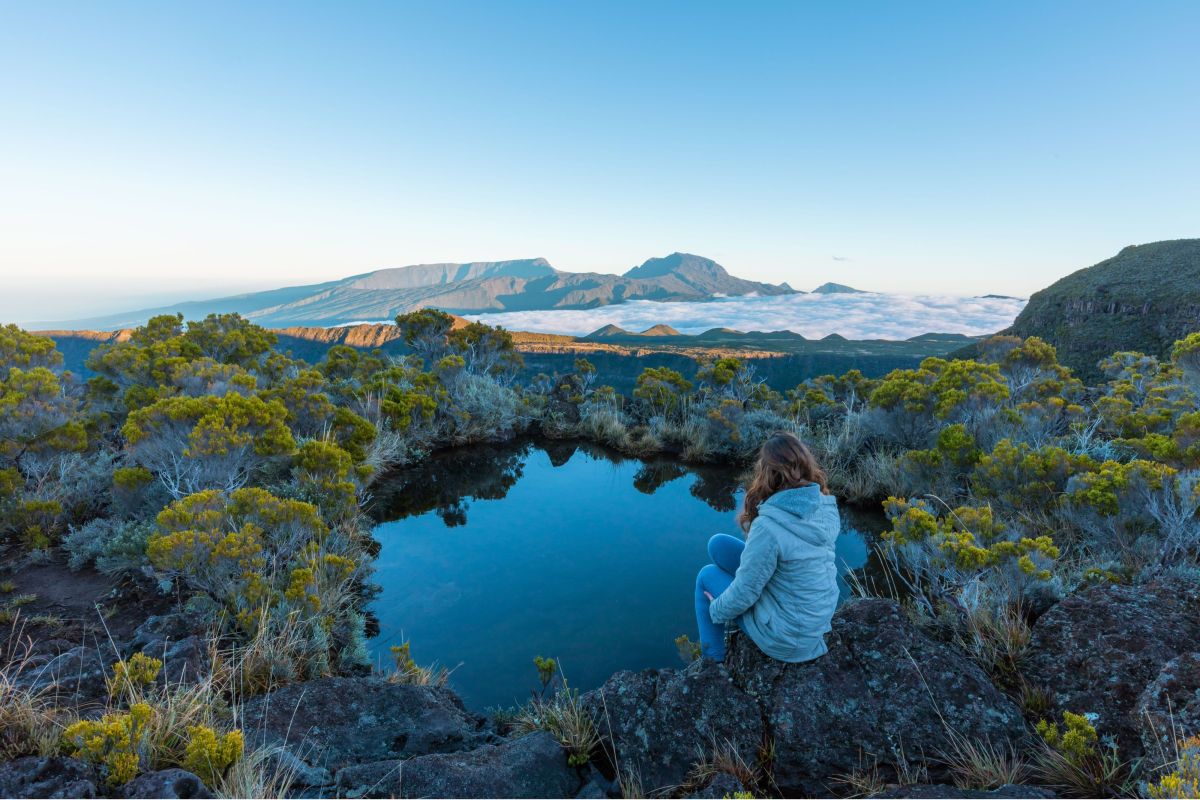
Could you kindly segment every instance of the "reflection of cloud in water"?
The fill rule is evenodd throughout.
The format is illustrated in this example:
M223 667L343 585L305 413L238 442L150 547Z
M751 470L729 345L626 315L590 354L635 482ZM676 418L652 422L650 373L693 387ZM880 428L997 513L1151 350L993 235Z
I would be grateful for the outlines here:
M471 319L477 319L513 330L584 335L610 323L637 332L657 324L668 324L683 333L696 334L718 326L745 331L791 330L813 340L834 333L853 339L905 339L928 332L980 335L994 332L1010 325L1027 301L1019 299L921 295L871 294L803 294L778 296L721 298L708 302L659 302L642 300L584 310L524 311L467 315Z

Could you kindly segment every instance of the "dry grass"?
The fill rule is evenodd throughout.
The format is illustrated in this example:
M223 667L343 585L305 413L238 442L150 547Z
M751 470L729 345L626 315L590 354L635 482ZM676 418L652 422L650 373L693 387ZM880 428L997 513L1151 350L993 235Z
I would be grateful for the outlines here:
M1133 765L1120 759L1115 750L1107 748L1084 758L1074 759L1044 744L1035 751L1033 773L1039 782L1053 789L1062 796L1082 798L1117 797L1136 797L1136 782L1132 778Z
M9 643L0 666L0 762L27 755L49 756L57 753L63 729L73 720L74 714L65 713L57 707L52 693L47 690L38 691L19 686L21 676L31 670L32 641L22 635L23 627L16 620L8 639Z
M110 679L110 699L104 713L119 713L136 703L145 703L151 710L139 749L143 771L183 765L191 727L205 726L219 732L234 730L240 717L238 665L243 664L245 656L235 651L220 652L215 641L210 640L211 668L206 675L188 676L188 680L179 682L141 681L127 677ZM0 661L0 762L27 755L49 756L63 753L65 728L80 718L79 709L63 705L53 685L39 691L23 688L21 678L33 671L33 642L15 625ZM219 797L283 798L289 795L296 775L279 756L279 747L249 750L209 787ZM89 709L88 718L95 717L97 709Z
M409 641L405 641L399 645L390 647L394 662L394 668L388 675L387 679L390 683L413 685L443 687L448 683L450 671L435 664L427 666L422 666L416 663L411 654Z
M955 631L955 642L989 673L1005 684L1014 685L1020 681L1019 663L1030 641L1031 629L1022 608L1005 605L997 606L989 602L981 602L965 614Z
M295 762L280 757L285 749L280 745L260 747L249 752L231 766L219 782L211 788L218 798L261 798L266 799L293 797L292 787L296 784L297 776Z
M1030 768L1023 758L1010 746L997 746L985 741L973 741L957 734L949 736L950 745L941 755L941 760L951 772L955 785L962 789L991 790L1007 784L1020 784L1030 775Z
M1032 719L1039 719L1045 717L1052 707L1052 698L1049 692L1042 687L1030 684L1022 679L1019 684L1017 698L1026 717Z
M850 773L840 774L833 777L830 782L840 788L839 795L852 798L863 797L870 797L883 791L888 786L879 767L878 758L871 757L868 763L862 763Z
M306 640L296 615L290 616L280 624L273 624L265 608L260 614L255 629L255 635L244 644L215 651L213 659L213 670L227 675L230 688L240 697L246 698L265 693L300 678L296 654L305 649Z
M637 770L628 765L623 765L619 771L617 780L622 798L629 800L641 800L647 797L640 774Z
M581 766L589 761L593 753L601 745L601 737L590 714L583 704L579 692L564 686L547 698L535 697L517 712L512 723L513 729L521 733L528 733L539 730L547 731L556 738L568 753L569 763L573 766Z
M681 788L687 793L706 787L718 774L725 773L734 777L744 786L751 789L758 788L763 781L763 771L756 765L752 765L741 753L736 744L727 739L721 740L714 739L707 753L701 752L701 757L693 766L686 777Z

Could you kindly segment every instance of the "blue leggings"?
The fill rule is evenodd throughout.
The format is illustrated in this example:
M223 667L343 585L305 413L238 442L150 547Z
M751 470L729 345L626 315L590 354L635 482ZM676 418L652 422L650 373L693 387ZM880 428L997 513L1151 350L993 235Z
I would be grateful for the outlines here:
M730 585L734 579L745 544L744 540L725 534L716 534L708 541L708 552L712 563L702 568L697 575L695 590L695 606L702 656L718 661L723 661L725 657L725 643L726 625L713 623L709 611L710 602L705 595L705 590L715 597L722 594Z

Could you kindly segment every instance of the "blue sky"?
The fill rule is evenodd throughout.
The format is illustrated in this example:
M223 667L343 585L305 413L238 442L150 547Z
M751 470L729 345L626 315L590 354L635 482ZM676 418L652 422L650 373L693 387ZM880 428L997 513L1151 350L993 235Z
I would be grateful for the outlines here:
M710 255L739 275L809 288L829 279L882 291L1025 294L1134 242L1200 236L1200 2L704 3L535 2L323 3L0 3L0 317L57 319L175 294L196 296L320 280L409 263L543 256L564 270L622 271L648 257L680 250Z

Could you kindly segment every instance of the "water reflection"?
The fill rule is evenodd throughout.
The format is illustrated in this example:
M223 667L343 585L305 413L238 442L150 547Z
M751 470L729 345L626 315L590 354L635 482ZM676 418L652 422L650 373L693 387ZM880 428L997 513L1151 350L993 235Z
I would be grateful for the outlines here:
M396 471L374 485L368 511L377 522L385 522L435 512L449 528L465 525L471 500L502 500L522 476L524 463L533 446L529 441L510 445L482 445L445 451L416 466ZM571 458L569 452L561 463ZM561 451L554 451L561 457Z
M394 471L374 486L368 511L377 522L387 522L433 512L449 527L465 526L471 500L501 500L521 478L526 460L533 451L543 452L553 468L564 467L577 453L616 466L624 464L639 465L631 483L638 492L651 495L670 482L692 474L695 478L688 488L690 493L716 511L729 513L737 508L740 484L738 471L727 467L686 465L664 458L649 460L634 459L598 445L578 442L520 440L508 443L479 445L446 450L417 465Z
M531 660L535 654L558 658L574 687L591 689L617 670L678 665L673 637L693 631L692 589L695 573L707 560L706 541L715 532L737 533L735 514L741 499L738 470L718 467L690 467L665 459L633 460L595 446L577 443L520 441L500 446L479 446L441 453L419 466L394 473L376 487L370 508L378 523L374 532L380 546L374 579L383 589L371 606L381 631L371 644L379 661L386 663L388 646L408 638L419 661L455 668L450 681L476 709L525 699L536 681ZM838 550L841 571L860 568L869 560L865 531L878 530L878 520L845 508Z

